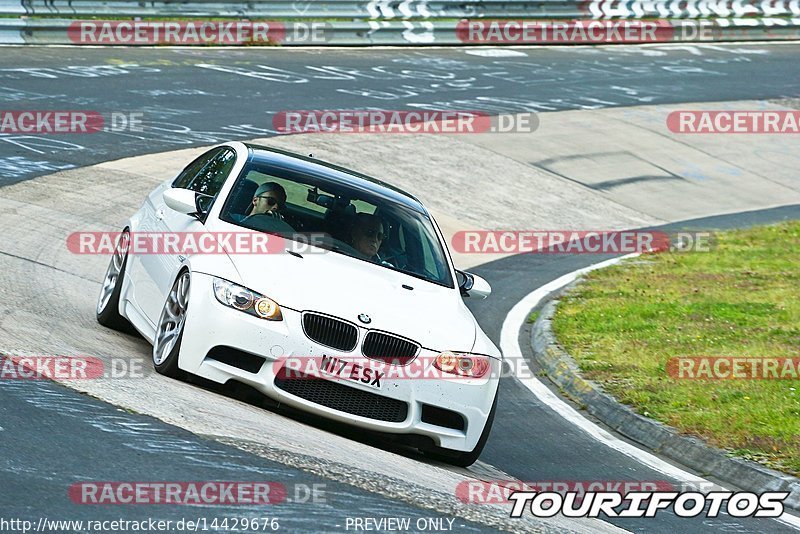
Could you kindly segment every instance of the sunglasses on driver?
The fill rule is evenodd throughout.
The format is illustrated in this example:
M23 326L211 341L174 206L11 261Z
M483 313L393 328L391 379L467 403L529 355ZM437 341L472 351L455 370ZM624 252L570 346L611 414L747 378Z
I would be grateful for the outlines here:
M376 238L376 236L379 241L383 241L387 235L383 231L379 231L374 229L366 229L361 232L365 237L370 238Z
M278 202L277 198L266 196L258 196L257 198L266 200L267 204L271 207L276 205Z

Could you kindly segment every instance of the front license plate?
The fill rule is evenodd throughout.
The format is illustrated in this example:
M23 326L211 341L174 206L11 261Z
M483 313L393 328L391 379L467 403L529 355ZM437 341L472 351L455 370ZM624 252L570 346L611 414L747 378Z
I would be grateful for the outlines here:
M359 383L370 387L374 389L380 390L382 385L382 380L384 373L376 370L357 362L330 356L322 356L319 368L322 375L334 377L339 381L346 382L350 381Z

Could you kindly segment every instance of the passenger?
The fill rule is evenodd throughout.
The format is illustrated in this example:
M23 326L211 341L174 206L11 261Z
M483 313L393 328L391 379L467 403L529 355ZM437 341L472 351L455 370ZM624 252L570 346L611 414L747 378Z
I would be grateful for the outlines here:
M386 235L383 222L375 215L364 213L357 213L355 217L351 232L351 243L354 249L364 257L377 263L392 266L380 258L378 252Z

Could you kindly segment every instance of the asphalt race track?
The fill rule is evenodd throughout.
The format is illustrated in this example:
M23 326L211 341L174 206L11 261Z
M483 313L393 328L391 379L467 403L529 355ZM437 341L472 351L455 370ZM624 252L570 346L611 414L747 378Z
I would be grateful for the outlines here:
M103 113L141 113L144 127L141 132L111 131L88 135L0 134L0 187L36 180L49 174L131 156L275 135L271 116L285 109L472 109L496 114L529 111L541 112L676 103L797 98L800 85L799 44L743 46L677 46L531 49L504 57L480 56L456 49L414 50L310 50L2 48L0 56L0 108L5 109L90 109ZM264 517L264 508L141 506L75 506L65 489L76 482L111 480L282 480L290 490L287 502L270 510L289 531L343 531L346 517L456 518L452 530L463 532L515 529L514 521L493 513L482 519L480 506L458 512L425 496L425 477L405 496L384 481L330 470L323 461L315 471L313 445L297 463L284 451L259 451L212 440L148 416L131 413L54 383L29 381L0 381L0 442L3 448L0 472L0 505L4 517L77 519L234 517ZM680 488L681 482L609 448L575 428L539 401L514 378L503 378L496 423L480 463L468 472L433 464L422 457L295 414L264 411L264 417L286 417L345 438L355 447L342 455L382 456L387 448L417 463L420 474L437 468L490 480L505 475L521 480L611 480L664 481ZM520 255L472 268L493 285L492 297L468 304L487 333L498 344L505 315L522 297L550 281L609 256ZM20 317L37 313L35 302L48 294L36 284L41 280L56 295L75 273L59 273L34 254L9 253L8 233L0 247L3 301L21 304ZM790 532L794 529L784 522L724 517L684 519L663 511L652 519L606 519L609 523L632 532ZM723 229L800 218L800 205L686 221L691 228ZM100 272L85 272L74 278L75 285L99 288ZM303 488L324 483L325 501L308 502ZM69 331L71 322L48 309L54 333ZM133 338L123 341L147 361L149 345ZM246 393L211 388L211 394L252 402ZM524 328L519 337L524 356L529 357L528 332ZM0 321L0 349L9 349L5 327ZM100 337L85 340L87 354L101 345ZM91 309L81 311L80 330L93 315ZM527 524L517 530L548 529L542 524ZM3 322L15 313L3 305ZM30 281L14 282L30 270Z
M667 103L779 98L796 94L798 82L795 45L772 45L768 55L763 54L764 46L705 46L699 47L572 47L537 49L521 57L480 57L450 48L432 51L378 50L274 50L6 48L0 58L0 101L5 109L85 109L103 113L142 113L144 131L50 136L0 134L0 184L121 157L274 134L272 114L291 109L467 109L495 114L528 111L540 112Z
M218 506L213 508L152 505L86 506L86 519L109 521L124 518L129 520L198 521L202 517L242 517L279 519L280 528L292 531L315 531L321 523L332 530L345 523L344 511L351 517L372 516L409 517L412 521L433 516L429 511L345 484L332 482L321 477L249 454L211 440L199 439L192 434L150 418L125 412L52 383L19 381L0 388L0 398L4 407L3 428L4 447L1 503L4 517L32 518L45 512L50 519L79 519L75 506L63 489L81 480L141 480L146 469L144 479L214 481L282 480L285 488L285 500L279 498L266 512L263 504ZM485 532L494 530L486 526L458 520L452 526L463 532Z

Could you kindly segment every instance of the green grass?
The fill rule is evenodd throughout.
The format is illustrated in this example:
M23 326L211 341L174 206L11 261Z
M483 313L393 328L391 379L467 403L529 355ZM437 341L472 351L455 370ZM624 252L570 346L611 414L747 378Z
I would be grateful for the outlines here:
M696 252L649 254L593 273L561 300L553 324L558 339L576 359L585 377L600 382L605 390L638 412L675 427L683 433L698 436L738 457L748 458L788 473L800 476L800 380L688 380L669 377L665 367L670 358L699 356L800 357L800 222L782 224L717 234L717 246L710 252Z

